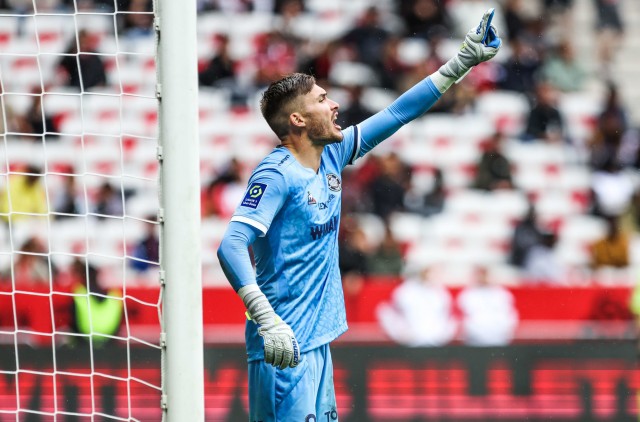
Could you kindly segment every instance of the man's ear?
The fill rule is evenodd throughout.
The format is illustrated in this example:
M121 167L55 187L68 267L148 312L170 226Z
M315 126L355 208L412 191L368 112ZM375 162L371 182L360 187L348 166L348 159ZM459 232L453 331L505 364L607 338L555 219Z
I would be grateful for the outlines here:
M290 124L296 127L302 128L302 127L306 126L306 122L304 118L300 113L296 112L290 114L289 119Z

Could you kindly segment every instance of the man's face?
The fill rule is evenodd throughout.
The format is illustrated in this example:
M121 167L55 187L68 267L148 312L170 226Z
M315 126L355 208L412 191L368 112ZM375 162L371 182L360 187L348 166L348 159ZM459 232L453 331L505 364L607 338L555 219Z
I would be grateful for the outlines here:
M307 134L314 144L318 144L325 145L343 141L343 136L340 126L336 124L339 106L337 103L329 99L325 90L315 84L313 89L303 97L303 110L302 114L306 121Z

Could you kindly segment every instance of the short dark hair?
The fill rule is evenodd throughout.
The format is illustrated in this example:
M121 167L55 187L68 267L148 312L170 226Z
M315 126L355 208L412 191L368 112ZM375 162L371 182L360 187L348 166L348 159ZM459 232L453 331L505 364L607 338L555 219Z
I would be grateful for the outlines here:
M260 103L260 108L263 116L271 128L280 139L287 135L289 130L288 119L292 111L288 108L295 99L310 92L315 84L315 79L313 76L301 73L293 73L277 81L271 83L262 96Z

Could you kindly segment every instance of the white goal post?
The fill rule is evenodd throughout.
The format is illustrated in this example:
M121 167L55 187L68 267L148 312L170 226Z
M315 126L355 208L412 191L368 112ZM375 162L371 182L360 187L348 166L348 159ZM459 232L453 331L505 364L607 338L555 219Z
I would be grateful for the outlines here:
M168 422L191 421L204 421L204 386L200 225L199 139L198 134L198 79L197 70L196 1L159 0L157 5L158 53L158 95L160 99L161 193L161 210L164 229L162 240L161 266L164 271L164 313L163 324L166 331L165 354L166 370L165 375L166 413Z

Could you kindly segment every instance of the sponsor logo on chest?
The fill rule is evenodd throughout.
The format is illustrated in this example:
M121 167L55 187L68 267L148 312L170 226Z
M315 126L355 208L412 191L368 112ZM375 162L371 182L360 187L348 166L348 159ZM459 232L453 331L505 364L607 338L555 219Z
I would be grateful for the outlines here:
M328 222L320 225L310 226L310 234L313 240L318 240L330 233L334 232L338 230L339 222L339 216L335 215L330 218Z

